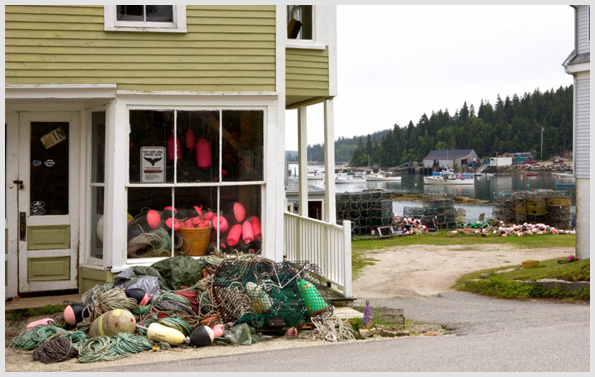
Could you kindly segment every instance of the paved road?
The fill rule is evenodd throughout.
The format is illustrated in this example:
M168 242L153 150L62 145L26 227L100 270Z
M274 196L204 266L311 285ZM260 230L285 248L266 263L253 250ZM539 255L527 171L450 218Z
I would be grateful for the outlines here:
M381 299L370 300L372 306L384 306L404 309L405 317L420 322L441 324L451 329L453 335L440 337L416 337L331 344L327 346L273 351L220 357L179 360L172 362L95 369L92 371L177 372L199 371L204 372L219 372L266 371L270 372L355 371L390 371L413 372L419 371L478 372L540 372L544 371L573 372L590 370L590 305L530 301L522 302L493 299L462 292L447 292L435 298Z

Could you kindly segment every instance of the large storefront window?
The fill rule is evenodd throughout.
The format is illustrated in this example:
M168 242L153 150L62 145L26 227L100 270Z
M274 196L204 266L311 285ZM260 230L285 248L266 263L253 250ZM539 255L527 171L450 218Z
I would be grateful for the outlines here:
M167 257L180 254L193 255L204 255L216 250L228 253L241 252L260 253L262 235L260 218L262 210L264 117L264 111L235 110L195 111L167 110L130 110L130 117L128 211L128 258Z

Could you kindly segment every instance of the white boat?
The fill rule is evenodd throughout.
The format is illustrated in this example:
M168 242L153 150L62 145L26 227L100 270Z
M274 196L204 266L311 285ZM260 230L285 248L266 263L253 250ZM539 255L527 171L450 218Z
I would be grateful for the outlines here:
M336 184L349 183L364 183L366 182L366 178L362 177L357 177L353 175L350 175L346 173L339 173L335 175L335 182Z
M574 177L575 176L571 173L552 173L552 176L556 178L565 179L573 179Z
M384 181L401 182L401 177L399 176L387 176L385 172L381 171L377 172L379 173L369 174L365 176L366 181Z
M431 176L424 177L424 183L427 185L474 185L474 179L468 175L463 176L462 174L455 174L452 169L446 169L439 173L435 173Z

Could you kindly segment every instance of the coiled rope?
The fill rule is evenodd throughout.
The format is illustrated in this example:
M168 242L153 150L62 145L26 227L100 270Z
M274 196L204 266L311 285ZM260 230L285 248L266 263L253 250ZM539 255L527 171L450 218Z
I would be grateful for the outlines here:
M88 323L93 323L93 321L101 315L109 311L116 309L123 309L130 310L139 306L134 298L127 297L123 289L117 288L112 289L102 293L98 292L96 296L96 301L94 306L90 305L86 307L90 309L90 316L84 320Z
M50 325L39 325L26 330L25 330L15 337L9 346L10 347L23 350L30 350L36 348L43 343L52 336L57 333L65 332L66 330L57 326L49 324Z
M37 347L33 353L33 359L45 363L62 362L78 356L78 350L75 345L83 341L89 337L86 334L80 331L74 330L76 331L63 332L57 333L53 335L46 341L38 347Z
M79 354L78 362L83 363L113 360L126 357L127 354L140 352L146 350L152 349L153 345L145 337L138 335L126 333L119 333L111 337L102 336L91 338L85 341L81 344L77 346Z
M193 329L190 325L189 325L183 320L179 318L175 317L169 317L167 318L162 318L157 321L157 323L159 323L165 326L178 330L184 334L184 336L188 336L192 333Z

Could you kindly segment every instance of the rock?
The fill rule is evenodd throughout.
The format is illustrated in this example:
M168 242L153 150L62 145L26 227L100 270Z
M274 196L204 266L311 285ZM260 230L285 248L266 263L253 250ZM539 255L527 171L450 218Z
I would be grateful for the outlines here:
M383 328L378 331L378 334L383 337L396 337L409 336L410 334L409 330L390 328Z
M482 279L486 279L490 277L490 273L483 273L478 276Z
M373 336L372 332L368 329L360 329L359 331L360 335L364 338L369 338Z

